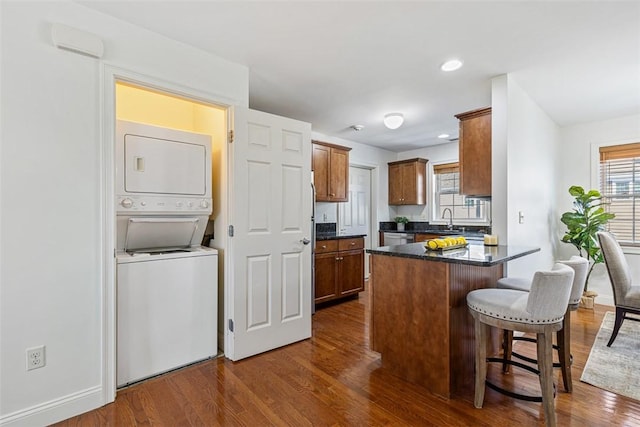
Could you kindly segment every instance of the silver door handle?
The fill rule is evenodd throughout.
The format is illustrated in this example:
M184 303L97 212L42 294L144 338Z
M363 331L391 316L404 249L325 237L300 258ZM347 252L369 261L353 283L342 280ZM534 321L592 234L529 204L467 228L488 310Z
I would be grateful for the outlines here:
M304 237L300 242L304 244L302 245L307 245L311 242L308 238Z

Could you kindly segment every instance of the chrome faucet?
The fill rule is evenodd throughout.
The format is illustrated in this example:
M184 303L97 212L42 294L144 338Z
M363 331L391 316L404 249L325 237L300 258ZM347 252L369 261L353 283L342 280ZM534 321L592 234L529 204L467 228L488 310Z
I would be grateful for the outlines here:
M443 208L442 219L446 218L445 217L445 214L448 210L449 212L449 222L447 225L447 229L452 231L453 227L452 214L452 210L449 208L445 208L444 210Z

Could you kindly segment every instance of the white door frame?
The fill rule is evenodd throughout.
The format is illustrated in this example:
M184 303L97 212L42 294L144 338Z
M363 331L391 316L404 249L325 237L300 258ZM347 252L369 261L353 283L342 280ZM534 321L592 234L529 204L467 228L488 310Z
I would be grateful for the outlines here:
M116 324L115 241L116 226L115 221L115 190L114 186L115 174L114 154L115 150L115 88L116 82L127 82L149 89L218 107L227 110L237 101L201 90L126 69L104 62L100 72L101 87L99 97L101 122L100 137L101 155L100 162L101 192L100 196L101 204L102 246L101 250L102 266L101 276L102 308L102 364L101 369L102 399L104 404L114 402L116 395Z
M362 162L350 162L349 166L351 166L369 170L371 175L370 202L369 210L370 216L369 233L370 237L369 242L372 248L375 248L379 246L378 224L378 214L377 209L379 196L380 170L380 165L374 163ZM365 277L368 277L368 272L365 271ZM340 227L339 223L336 227Z

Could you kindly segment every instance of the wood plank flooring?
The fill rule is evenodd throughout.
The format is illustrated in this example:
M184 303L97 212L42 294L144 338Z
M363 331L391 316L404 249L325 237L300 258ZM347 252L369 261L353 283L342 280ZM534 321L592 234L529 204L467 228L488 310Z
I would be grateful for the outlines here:
M221 358L200 363L141 383L120 391L114 403L57 424L63 426L401 426L544 426L541 404L515 400L487 389L483 409L476 409L469 400L448 400L432 395L424 389L401 380L382 369L379 355L369 350L368 295L366 290L358 298L319 309L313 317L313 338L235 363ZM557 386L556 409L559 426L640 426L640 402L605 391L578 381L605 312L612 307L596 306L595 310L579 310L572 315L573 394L564 393L559 369L553 370ZM540 393L537 377L519 370L507 375L501 373L498 366L491 366L489 375L492 380L513 385L521 392ZM513 346L521 353L534 355L536 346L517 341Z

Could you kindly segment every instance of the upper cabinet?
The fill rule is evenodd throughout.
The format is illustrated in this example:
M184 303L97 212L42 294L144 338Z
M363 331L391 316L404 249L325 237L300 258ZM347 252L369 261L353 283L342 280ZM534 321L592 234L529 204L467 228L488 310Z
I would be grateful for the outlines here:
M344 202L348 201L349 170L349 154L350 148L318 141L313 141L312 148L312 169L314 172L314 183L316 191L316 201L321 202Z
M491 108L489 107L458 114L454 116L460 120L459 127L459 160L460 182L460 194L471 196L491 196L492 174L491 151Z
M388 163L389 177L389 205L422 205L426 204L426 166L427 160L420 158L392 162Z

